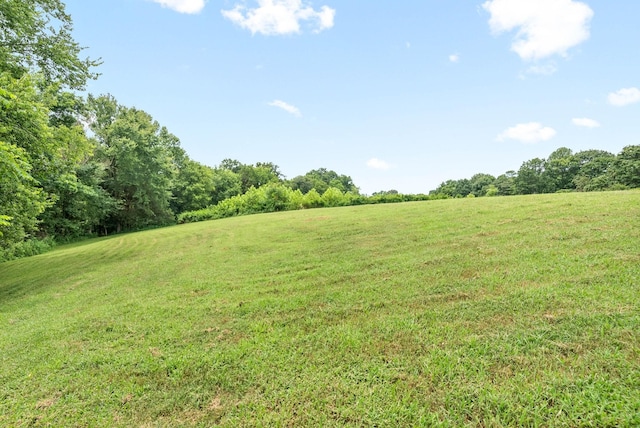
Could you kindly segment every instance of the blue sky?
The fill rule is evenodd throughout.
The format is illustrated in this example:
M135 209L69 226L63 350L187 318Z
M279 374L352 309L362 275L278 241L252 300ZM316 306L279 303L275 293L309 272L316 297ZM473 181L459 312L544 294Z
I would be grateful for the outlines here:
M617 153L625 146L640 144L640 58L638 54L640 2L633 0L425 0L419 1L267 0L65 0L74 22L75 38L92 58L102 57L101 77L86 88L93 94L112 93L120 103L145 110L180 139L190 158L214 167L227 157L246 163L274 162L289 179L321 166L352 177L363 193L394 189L407 193L427 193L446 179L468 178L478 171L495 175L518 169L523 162L535 157L547 157L555 148L602 149Z

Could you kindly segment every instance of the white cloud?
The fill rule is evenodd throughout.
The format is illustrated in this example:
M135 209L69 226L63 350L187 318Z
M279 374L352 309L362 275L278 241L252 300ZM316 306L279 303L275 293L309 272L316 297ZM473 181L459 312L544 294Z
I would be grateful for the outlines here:
M180 13L192 14L196 14L202 11L205 6L205 0L151 0L154 2L159 4L163 7L171 9Z
M596 128L601 126L600 123L595 120L587 118L572 118L572 123L577 126L589 128Z
M618 90L617 92L611 93L608 95L608 99L609 103L615 106L624 106L635 103L640 102L640 89L633 87L631 88L626 88Z
M367 166L373 169L383 170L387 170L391 168L390 164L382 160L375 158L371 159L367 161Z
M589 24L594 12L588 5L579 1L569 0L488 0L481 6L492 15L489 21L492 32L498 34L518 29L517 33L511 47L523 60L536 60L555 55L566 56L567 50L587 40L590 36Z
M285 102L280 100L275 100L271 102L268 105L279 108L297 117L302 117L300 110L296 107Z
M507 129L497 137L497 141L503 141L509 139L520 141L524 143L536 143L542 141L546 141L552 138L556 135L556 131L552 128L548 127L543 127L540 123L534 122L519 124L513 127Z
M279 35L300 33L301 22L306 21L312 23L313 31L317 33L323 30L331 28L334 24L335 10L327 6L322 6L319 11L314 10L312 6L304 4L302 0L258 0L258 8L249 8L239 4L230 10L221 10L222 15L237 25L250 31L254 34L259 33L266 35Z
M449 55L449 61L453 63L458 63L460 61L460 57L459 54L453 54Z

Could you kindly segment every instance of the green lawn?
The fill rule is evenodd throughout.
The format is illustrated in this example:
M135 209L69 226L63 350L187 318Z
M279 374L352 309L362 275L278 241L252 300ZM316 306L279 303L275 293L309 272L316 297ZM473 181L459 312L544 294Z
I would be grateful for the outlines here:
M355 426L640 426L640 191L451 200L311 210L259 215L185 225L82 242L31 258L0 264L0 426Z

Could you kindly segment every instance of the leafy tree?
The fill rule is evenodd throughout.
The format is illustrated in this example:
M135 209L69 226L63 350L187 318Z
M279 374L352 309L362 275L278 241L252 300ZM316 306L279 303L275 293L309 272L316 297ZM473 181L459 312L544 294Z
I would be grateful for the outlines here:
M268 171L269 171L270 175L278 179L276 180L278 181L283 181L284 177L279 168L279 166L271 162L257 162L255 165L256 168L262 168Z
M498 195L506 196L516 194L515 180L517 176L517 172L510 170L497 177L494 184L498 191Z
M30 174L30 165L26 160L27 156L24 150L11 144L0 141L0 261L4 258L1 254L17 243L22 241L32 233L36 231L38 222L37 218L48 205L44 194Z
M117 231L169 223L174 218L170 205L173 180L177 172L175 160L173 156L179 143L178 139L152 119L150 115L144 111L119 105L112 96L103 96L96 98L89 96L89 102L93 120L90 126L98 142L96 158L107 166L103 187L116 202L118 210L109 217L105 229Z
M288 184L292 189L301 191L301 193L306 194L313 189L315 184L311 177L306 175L304 176L297 176L288 181Z
M29 236L37 230L38 217L51 202L41 187L38 179L42 178L55 151L52 142L50 131L47 125L47 110L38 100L32 79L28 75L16 80L6 73L0 73L0 215L2 219L0 245L6 250Z
M103 198L104 194L95 180L84 183L78 180L77 172L91 157L94 147L85 134L79 122L83 104L77 95L62 91L62 84L47 84L42 78L23 73L20 78L14 78L6 71L0 75L0 83L3 89L0 95L0 139L12 147L22 149L19 156L29 174L29 186L39 190L30 194L37 199L32 203L40 207L43 199L47 201L43 206L46 210L29 211L38 218L30 220L29 224L38 224L41 235L67 236L89 233L95 223L94 219L90 206L109 207L109 201Z
M48 111L37 91L34 79L29 75L25 75L17 80L6 73L1 73L0 78L0 140L17 147L24 149L25 160L30 164L31 174L38 182L46 175L51 161L57 155L57 148L48 123Z
M256 165L243 165L241 168L239 173L242 185L242 191L245 192L252 187L258 188L270 183L276 183L281 181L279 173L276 168L263 164L258 164Z
M219 169L214 169L213 181L214 185L214 189L212 199L212 204L215 204L226 199L242 194L242 183L240 175L230 170L217 168Z
M243 164L237 160L227 158L222 161L219 166L220 169L228 170L234 172L234 173L239 174L244 164Z
M63 90L60 84L40 85L40 96L49 113L49 127L54 150L49 156L47 168L40 180L40 184L54 203L42 215L41 232L46 235L66 238L95 233L97 227L115 207L114 201L101 186L104 175L104 167L93 159L97 144L88 138L82 124L82 118L87 116L86 102L77 95Z
M573 155L572 151L566 147L562 147L550 154L545 163L544 168L544 173L548 187L547 191L552 192L560 190L575 189L575 184L573 180L578 172L580 167Z
M458 180L456 187L456 197L465 197L472 193L472 189L470 180L468 179L460 179L462 180Z
M450 197L465 197L472 192L471 181L468 179L463 179L459 180L448 180L440 184L438 188L429 193L436 195L446 195Z
M640 188L640 145L625 146L622 151L616 157L611 166L611 174L616 183L632 188Z
M42 221L40 228L46 234L61 239L66 239L94 234L98 232L98 227L116 209L116 204L112 197L101 187L104 170L101 164L91 161L77 165L71 172L51 177L47 184L48 189L55 191L55 202L41 215Z
M279 170L278 166L270 162L259 162L254 165L250 165L244 164L236 160L228 159L224 159L218 169L230 171L236 174L240 177L241 187L241 193L247 192L251 187L258 188L269 183L282 182L282 175Z
M214 169L185 157L179 164L177 174L174 180L172 189L173 195L171 203L172 210L177 214L186 211L198 210L213 204L216 190L216 184L214 180L215 173Z
M82 48L72 38L72 21L61 0L1 0L0 5L0 73L7 72L16 79L30 72L42 73L47 83L59 82L73 89L82 89L87 80L97 76L90 70L99 64L99 61L79 58Z
M435 195L445 195L449 197L455 197L455 195L457 180L448 180L443 182L435 189L430 192L430 194Z
M545 159L535 158L534 159L524 162L520 168L515 179L516 193L519 194L534 194L547 193L550 191L551 187L548 182L548 177L544 174L545 170Z
M308 171L304 176L297 176L288 182L289 186L294 190L298 189L304 194L308 193L311 189L315 189L318 193L322 194L331 187L335 188L343 192L359 193L358 189L353 182L350 176L340 175L334 171L323 168Z
M472 176L470 180L471 193L478 197L481 196L485 196L489 187L493 185L496 179L493 175L480 173Z
M574 155L574 160L579 169L573 180L576 190L581 191L603 190L608 188L613 184L611 174L608 173L612 164L615 159L615 155L606 151L598 150L587 150L579 152Z

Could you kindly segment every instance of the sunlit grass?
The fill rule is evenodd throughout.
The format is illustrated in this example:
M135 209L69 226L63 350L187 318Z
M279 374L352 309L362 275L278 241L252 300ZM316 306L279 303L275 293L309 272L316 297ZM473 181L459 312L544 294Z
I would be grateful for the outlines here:
M346 426L640 426L640 192L614 192L457 200L311 210L244 217L186 225L106 238L59 248L51 253L0 265L0 426L107 426Z

